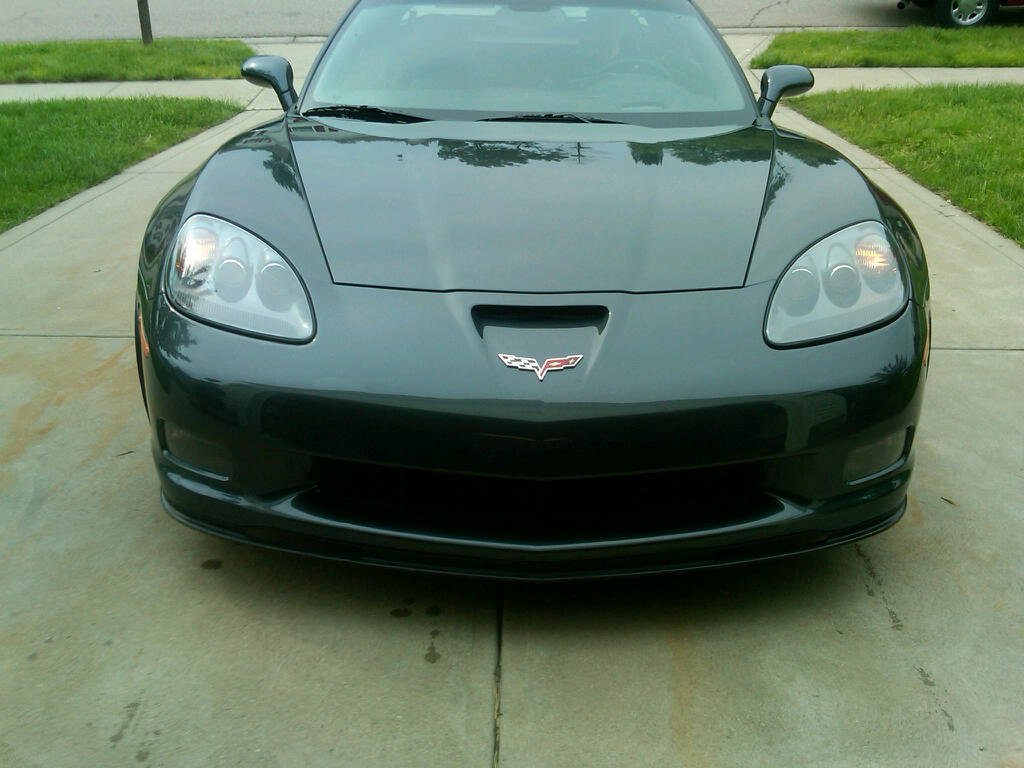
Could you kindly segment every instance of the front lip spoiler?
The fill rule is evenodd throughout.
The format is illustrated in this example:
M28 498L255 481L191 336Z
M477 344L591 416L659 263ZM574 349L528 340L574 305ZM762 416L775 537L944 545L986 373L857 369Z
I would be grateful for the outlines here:
M796 532L758 541L688 550L673 549L670 544L686 542L682 537L663 537L668 541L652 553L630 555L614 549L615 543L602 542L591 549L608 549L608 555L568 562L564 568L551 568L561 563L532 560L527 554L519 560L493 558L495 552L471 543L464 544L465 552L453 555L426 548L395 547L383 534L376 534L377 541L362 542L323 538L314 534L260 526L229 528L189 516L178 508L161 491L161 500L165 510L172 518L198 531L235 541L293 554L310 555L330 560L418 572L517 581L556 581L585 580L700 570L762 562L822 550L868 537L885 530L900 521L906 508L905 495L893 510L852 527L830 532L808 540L808 533ZM404 541L394 536L392 543Z

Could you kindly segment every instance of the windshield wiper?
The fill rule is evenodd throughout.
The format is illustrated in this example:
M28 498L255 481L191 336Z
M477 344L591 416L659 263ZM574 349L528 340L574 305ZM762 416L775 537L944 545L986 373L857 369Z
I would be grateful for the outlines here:
M429 118L367 105L343 105L339 104L315 107L305 110L302 116L321 116L338 117L375 122L400 123L415 123L428 121Z
M478 120L480 122L542 122L546 121L555 122L589 123L612 124L622 124L618 121L571 113L523 113L511 115L491 117Z

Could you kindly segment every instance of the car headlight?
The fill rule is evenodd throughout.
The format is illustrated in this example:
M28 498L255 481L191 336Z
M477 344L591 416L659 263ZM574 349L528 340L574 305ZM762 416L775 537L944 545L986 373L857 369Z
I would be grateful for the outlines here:
M312 337L314 328L310 301L294 269L277 251L256 236L224 220L202 214L191 216L179 230L167 272L167 292L172 304L187 315L224 327L262 336L291 341L307 341Z
M770 300L765 326L765 336L770 343L782 346L812 342L848 334L880 324L896 316L906 304L908 291L905 273L882 224L875 222L863 222L846 228L829 236L812 246L792 262L778 282Z

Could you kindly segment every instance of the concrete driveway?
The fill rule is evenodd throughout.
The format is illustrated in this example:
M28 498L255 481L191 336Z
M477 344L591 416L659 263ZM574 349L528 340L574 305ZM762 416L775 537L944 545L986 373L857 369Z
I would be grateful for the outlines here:
M148 212L168 188L236 131L276 114L252 110L0 235L0 758L1 766L513 766L521 768L748 766L1024 766L1024 398L1024 251L862 152L837 141L910 211L926 240L933 276L934 347L908 514L898 527L856 545L772 564L707 573L581 585L510 585L397 573L318 561L231 544L192 531L170 520L160 508L131 343L135 259ZM779 122L818 135L828 135L783 107Z

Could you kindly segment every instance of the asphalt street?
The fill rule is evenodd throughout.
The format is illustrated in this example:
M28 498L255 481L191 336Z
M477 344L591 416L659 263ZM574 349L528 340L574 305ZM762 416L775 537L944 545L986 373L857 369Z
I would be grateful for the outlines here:
M326 2L322 0L251 0L149 0L154 31L157 36L213 37L318 36L326 35L350 4L349 0ZM894 0L697 0L719 28L831 27L852 26L896 26L924 22L924 14L915 10L899 11ZM85 0L73 3L41 3L36 0L4 0L0 9L0 40L30 40L84 38L130 38L139 34L136 4L125 0Z

